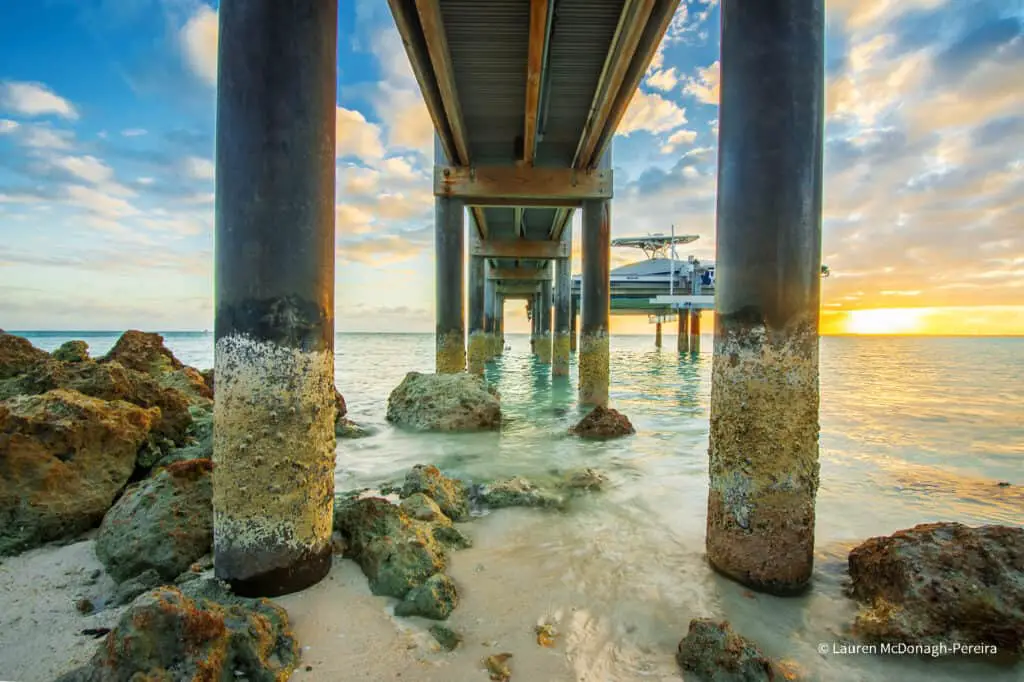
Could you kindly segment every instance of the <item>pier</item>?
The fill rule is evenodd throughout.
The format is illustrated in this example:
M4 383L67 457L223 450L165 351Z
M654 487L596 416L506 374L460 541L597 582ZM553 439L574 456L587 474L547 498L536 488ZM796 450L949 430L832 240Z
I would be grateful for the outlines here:
M526 298L532 314L534 351L556 376L565 377L578 326L579 398L582 405L606 406L609 398L609 325L614 289L610 267L613 185L612 138L676 11L680 0L389 0L389 5L435 129L434 167L437 373L478 372L500 350L506 302ZM216 215L216 358L217 392L214 485L216 571L242 593L271 595L299 590L320 580L329 569L333 479L334 165L337 0L222 0L220 7ZM821 218L824 21L822 0L782 0L766 3L723 1L722 87L717 230L717 289L709 303L703 289L647 304L677 318L689 351L699 350L700 310L716 307L707 540L708 559L720 572L756 589L783 593L802 589L810 577L817 478L817 351ZM570 221L577 208L582 212L582 277L570 278ZM290 475L287 492L275 489L284 471Z

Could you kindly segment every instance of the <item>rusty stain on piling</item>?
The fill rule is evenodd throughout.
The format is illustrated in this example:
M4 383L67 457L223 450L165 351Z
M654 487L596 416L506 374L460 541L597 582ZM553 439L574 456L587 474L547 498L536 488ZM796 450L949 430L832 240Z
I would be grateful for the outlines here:
M707 555L711 564L720 572L752 588L779 595L802 591L810 579L813 562L815 499L819 481L818 443L819 427L818 334L812 321L803 321L794 328L774 333L759 324L721 329L712 369L709 464L710 482L707 525Z

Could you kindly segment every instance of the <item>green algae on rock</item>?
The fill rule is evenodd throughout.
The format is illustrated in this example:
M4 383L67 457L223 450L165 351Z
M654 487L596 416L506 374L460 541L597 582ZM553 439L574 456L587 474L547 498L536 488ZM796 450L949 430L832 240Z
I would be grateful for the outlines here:
M624 415L613 409L598 405L593 409L574 426L570 428L569 432L584 439L605 440L634 434L635 430L629 419Z
M430 577L421 585L414 588L407 593L403 601L398 604L395 609L395 614L399 616L419 616L435 620L443 620L447 618L458 604L458 597L455 585L451 578L441 572Z
M96 542L96 554L114 580L124 581L149 569L156 570L163 579L171 580L209 552L212 544L213 529L211 461L207 459L176 462L129 488L104 517Z
M512 507L562 508L566 501L563 496L540 488L532 484L529 480L519 476L496 481L476 487L473 492L473 502L482 506L494 509Z
M265 599L245 599L232 595L223 583L210 579L191 581L180 588L161 587L139 597L124 614L115 628L106 636L89 663L58 678L57 682L126 682L144 680L203 682L210 680L244 679L253 682L286 682L298 665L300 652L285 610Z
M706 682L769 682L781 678L775 671L772 661L766 657L756 645L733 631L727 620L719 622L709 618L697 618L690 621L687 635L679 642L676 660L684 670L692 672L700 679Z
M442 648L447 651L454 651L462 642L462 636L453 630L441 624L433 624L428 629Z
M35 396L20 396L0 403L0 452L5 453L0 468L0 554L18 552L52 540L67 539L98 524L130 477L135 467L138 450L148 437L153 423L160 417L157 407L147 410L123 401L104 401L73 391L59 389Z
M499 429L501 424L501 411L499 397L494 389L490 387L479 377L464 373L438 374L425 374L410 372L390 394L387 405L387 419L396 425L421 431L462 432L493 430Z
M992 525L973 528L957 523L930 523L899 531L890 536L871 538L851 551L848 561L852 596L864 605L854 624L854 631L867 641L936 644L957 641L997 646L1000 655L1021 656L1024 652L1024 528Z
M80 362L84 362L90 360L88 349L88 344L82 340L72 340L64 343L52 353L53 358L62 362L67 362L71 363Z
M451 522L434 500L422 492L417 492L402 500L399 506L410 518L420 521L431 522L437 522L449 526Z
M468 489L462 481L444 476L437 467L430 465L416 465L407 474L400 495L403 499L418 493L422 493L434 500L445 515L454 521L461 521L469 518L469 508Z

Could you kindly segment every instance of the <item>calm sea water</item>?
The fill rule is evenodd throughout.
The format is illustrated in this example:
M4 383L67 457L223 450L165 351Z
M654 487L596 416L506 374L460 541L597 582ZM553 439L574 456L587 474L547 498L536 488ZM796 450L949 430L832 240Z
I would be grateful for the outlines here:
M551 604L586 608L604 623L602 633L579 634L574 655L601 680L678 679L670 655L692 616L728 617L739 631L759 641L768 654L797 662L812 680L1020 680L1021 672L982 663L818 654L818 644L847 639L855 608L841 593L847 552L860 541L926 521L1024 525L1024 338L824 338L821 342L821 485L817 507L815 588L805 597L783 599L751 594L712 573L703 560L711 354L711 336L704 336L705 351L696 357L677 355L673 336L657 351L652 336L612 336L612 405L629 416L638 430L636 437L590 445L565 435L579 415L575 397L576 366L568 383L555 381L530 355L528 336L509 336L512 350L487 368L487 379L498 387L507 424L500 434L422 435L395 431L384 420L387 395L409 370L433 371L433 335L339 334L336 343L336 376L353 420L379 429L374 437L338 445L338 490L372 485L399 477L414 463L433 462L449 473L472 479L539 474L553 469L592 466L610 473L611 490L582 500L570 513L530 525L529 533L517 533L513 525L527 523L522 512L498 512L487 522L505 545L492 561L516 561L524 588ZM182 361L202 369L213 365L213 336L194 333L167 333L166 343ZM49 350L72 338L85 338L94 356L106 352L116 339L116 333L24 333L39 347Z

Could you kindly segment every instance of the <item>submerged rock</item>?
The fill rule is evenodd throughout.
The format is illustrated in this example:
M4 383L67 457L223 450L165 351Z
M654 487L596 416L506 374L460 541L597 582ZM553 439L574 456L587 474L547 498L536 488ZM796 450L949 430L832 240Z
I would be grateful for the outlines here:
M444 650L449 651L454 651L462 641L462 637L455 631L443 625L436 624L429 627L429 631Z
M850 552L848 563L851 580L851 595L865 606L857 617L854 628L861 637L874 642L901 642L931 644L954 641L996 645L1001 653L1024 654L1024 528L1001 526L970 527L957 523L934 523L920 525L883 537L871 538Z
M80 340L72 340L64 343L52 353L53 358L62 362L67 362L71 363L80 362L84 362L90 360L87 342Z
M59 677L57 682L129 682L135 680L171 681L246 680L253 682L285 682L299 664L299 646L289 628L289 620L285 610L266 599L247 599L233 596L223 583L210 579L192 581L181 587L161 587L138 598L124 614L117 625L105 638L88 664Z
M444 574L439 573L430 577L421 585L410 590L406 595L404 600L396 606L395 614L399 616L419 616L435 620L444 620L450 615L458 603L457 591L451 578Z
M34 347L30 341L22 337L6 333L0 331L0 379L8 379L24 372L36 363L49 358L49 354L42 350Z
M113 347L99 362L117 362L126 368L155 377L161 386L177 389L193 399L213 400L213 391L206 383L201 373L194 368L186 366L165 346L162 335L134 330L127 330L118 340Z
M346 418L340 418L335 425L335 432L336 438L347 439L358 439L368 437L372 435L371 431Z
M570 432L582 438L604 440L634 434L635 430L628 418L614 409L597 406L574 426L570 428Z
M129 488L104 517L96 542L96 554L114 580L123 581L150 569L155 570L165 580L171 580L209 552L212 544L213 528L211 461L207 459L176 462L154 475Z
M684 670L692 672L701 680L708 682L769 682L783 677L776 675L772 662L749 640L735 633L727 621L718 622L707 618L691 619L687 635L678 645L677 661Z
M397 425L423 431L470 431L493 430L500 428L501 420L501 410L498 394L480 378L466 373L448 374L425 374L410 372L389 396L387 408L387 420Z
M444 476L437 467L430 465L416 465L407 474L399 496L403 499L407 498L418 493L422 493L434 500L445 515L456 522L469 518L469 506L468 489L462 481Z
M586 492L603 490L609 479L606 475L599 471L591 468L572 470L565 473L559 487L572 491L584 491Z
M20 396L0 403L0 507L0 555L20 551L53 540L69 538L98 524L130 477L135 467L137 454L159 416L159 409L144 409L123 401L104 401L73 391L59 389L35 396Z
M347 416L347 404L342 394L335 388L336 421L341 420Z
M513 507L561 508L565 503L565 498L553 492L539 488L523 477L514 477L482 485L474 489L473 500L475 504L493 509Z

